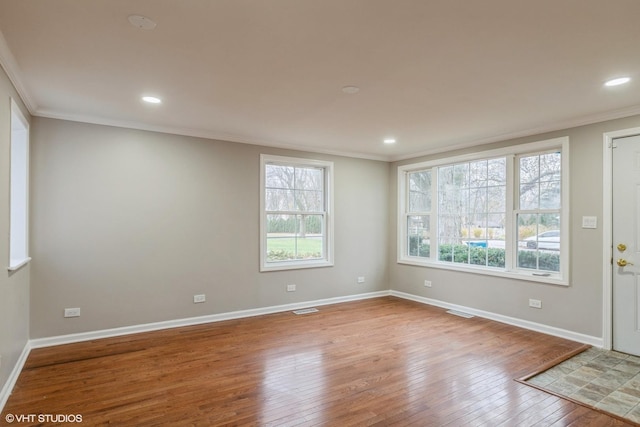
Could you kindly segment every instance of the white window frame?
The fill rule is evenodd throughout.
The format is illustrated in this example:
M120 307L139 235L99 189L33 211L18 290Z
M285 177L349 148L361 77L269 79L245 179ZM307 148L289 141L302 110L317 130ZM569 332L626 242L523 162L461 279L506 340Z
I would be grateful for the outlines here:
M397 263L404 264L459 271L568 286L570 282L569 277L569 256L570 250L569 231L570 227L569 196L569 137L561 137L541 141L417 163L403 165L398 167L397 176L398 197L397 214ZM407 175L411 172L470 161L495 158L498 157L507 157L505 236L505 268L489 267L447 262L437 260L437 246L432 243L429 259L408 255L408 240L406 223L408 214L407 187ZM558 149L562 151L561 166L562 170L561 181L561 231L560 272L540 276L540 272L517 268L517 255L518 245L516 217L518 210L516 198L518 194L517 181L517 167L514 163L518 155L535 154L552 149ZM437 175L432 170L432 206L430 214L431 241L436 243L438 226L437 221Z
M333 182L333 162L311 159L270 155L262 154L260 160L260 272L325 267L333 266L334 241L333 200L334 189ZM324 255L322 259L312 259L290 260L278 262L267 262L267 213L265 204L266 196L266 168L267 164L272 164L301 167L324 168L324 230L323 241Z
M8 271L15 271L27 264L31 259L29 255L29 124L15 100L11 99L10 168L10 193L9 212L10 216L9 239L9 256Z

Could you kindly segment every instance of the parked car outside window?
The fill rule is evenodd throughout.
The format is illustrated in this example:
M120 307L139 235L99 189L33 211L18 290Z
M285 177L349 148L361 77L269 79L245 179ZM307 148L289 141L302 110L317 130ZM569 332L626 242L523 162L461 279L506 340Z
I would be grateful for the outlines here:
M560 230L550 230L538 234L525 239L527 249L531 249L560 250Z

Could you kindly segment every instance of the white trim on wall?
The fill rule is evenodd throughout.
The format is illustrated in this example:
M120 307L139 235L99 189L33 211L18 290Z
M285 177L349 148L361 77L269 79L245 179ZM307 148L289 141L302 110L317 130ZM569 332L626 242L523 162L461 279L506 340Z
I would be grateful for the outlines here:
M0 412L2 411L24 366L31 349L60 345L160 330L222 321L264 315L312 307L388 296L392 296L446 309L451 309L471 314L475 316L570 340L588 344L598 347L604 347L602 338L590 336L559 328L463 306L393 290L388 290L345 296L267 307L189 318L123 327L73 334L52 337L33 339L27 342L20 357L7 381L0 392Z
M223 321L257 316L296 310L306 308L374 298L388 296L390 291L374 292L302 302L245 310L188 318L137 325L94 331L29 340L31 348L39 348L86 341L154 331Z
M0 391L0 413L2 413L4 407L8 400L22 370L26 362L31 349L32 348L29 342L27 342L24 347L22 352L11 372L7 380Z
M587 335L538 323L511 317L450 303L443 301L392 290L389 295L426 304L450 310L454 310L470 314L479 317L519 327L537 332L587 344L598 347L603 347L603 343L602 338Z
M609 350L613 348L612 335L612 307L613 301L612 276L613 272L612 261L613 257L612 214L613 204L612 187L613 183L612 178L612 145L614 139L632 136L640 134L640 127L632 128L603 133L603 217L602 221L603 245L603 275L602 279L603 287L603 300L602 304L603 312L603 325L602 329L603 337L603 348Z

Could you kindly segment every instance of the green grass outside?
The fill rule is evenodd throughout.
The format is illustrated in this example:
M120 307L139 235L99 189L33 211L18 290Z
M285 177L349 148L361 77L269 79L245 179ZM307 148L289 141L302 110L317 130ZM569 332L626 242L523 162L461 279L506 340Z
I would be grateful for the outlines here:
M276 238L267 238L267 251L280 251L295 252L296 248L296 239L297 241L297 250L298 254L315 253L322 253L322 238L287 238L280 237Z

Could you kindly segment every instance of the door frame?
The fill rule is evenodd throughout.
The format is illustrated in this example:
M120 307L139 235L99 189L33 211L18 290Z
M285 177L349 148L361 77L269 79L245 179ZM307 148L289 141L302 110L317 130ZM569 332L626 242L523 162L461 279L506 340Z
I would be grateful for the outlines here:
M613 313L613 290L612 286L613 278L613 267L612 263L613 255L613 237L612 235L613 223L612 213L613 209L613 181L612 177L613 169L613 165L612 146L614 139L640 135L640 127L625 129L603 133L603 216L602 220L603 246L603 325L602 333L603 337L603 348L607 350L611 350L613 346L613 323L612 319Z

